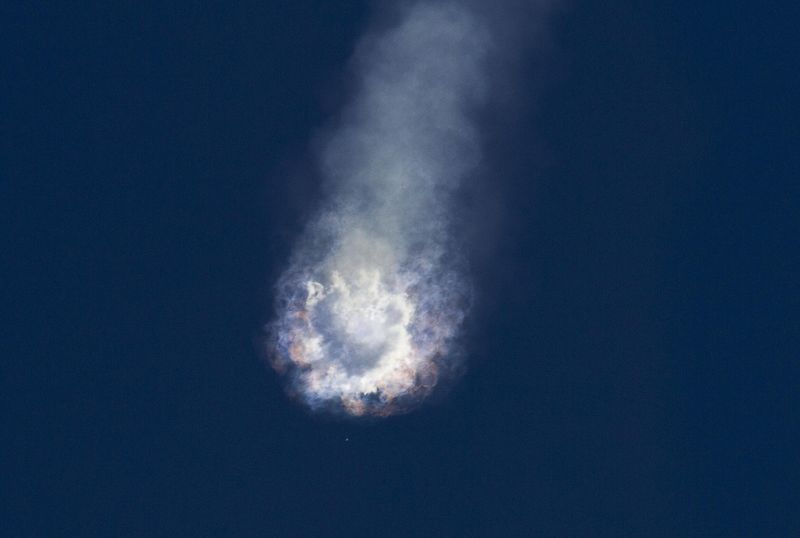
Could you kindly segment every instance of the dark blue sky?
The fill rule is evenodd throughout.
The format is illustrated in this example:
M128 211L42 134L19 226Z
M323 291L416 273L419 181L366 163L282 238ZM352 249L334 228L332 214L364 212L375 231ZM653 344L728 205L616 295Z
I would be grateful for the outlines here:
M367 2L288 1L206 4L87 3L83 8L15 3L3 7L0 190L5 320L3 366L5 532L10 536L783 536L798 534L797 400L798 225L796 5L785 2L575 2L552 24L553 44L546 61L522 66L514 111L486 123L494 230L474 258L480 299L465 337L472 367L448 396L416 413L367 426L316 420L284 397L277 377L262 364L252 341L270 310L271 284L286 262L290 244L313 205L318 183L307 156L314 133L348 98L345 63L369 19Z

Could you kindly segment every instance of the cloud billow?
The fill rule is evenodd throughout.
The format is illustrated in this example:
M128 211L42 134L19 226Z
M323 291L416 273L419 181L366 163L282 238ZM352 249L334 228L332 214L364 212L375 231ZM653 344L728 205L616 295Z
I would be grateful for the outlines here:
M319 212L296 244L288 267L278 281L277 316L269 328L271 365L287 377L288 391L312 409L358 416L385 416L412 410L449 374L458 370L460 359L455 342L469 307L470 287L453 234L454 195L460 184L474 173L481 161L480 135L471 114L485 103L489 89L491 51L494 44L491 28L463 2L420 1L405 8L394 25L363 39L353 59L359 88L323 145L320 161L326 196Z

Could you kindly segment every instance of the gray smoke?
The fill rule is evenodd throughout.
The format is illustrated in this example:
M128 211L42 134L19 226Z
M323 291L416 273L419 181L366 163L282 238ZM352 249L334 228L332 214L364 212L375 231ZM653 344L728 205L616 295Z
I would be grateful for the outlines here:
M456 369L460 360L454 344L469 306L470 286L453 223L454 195L465 180L474 180L481 161L481 136L473 114L487 104L494 77L507 58L514 14L482 8L467 2L426 0L407 4L393 13L393 23L363 39L353 59L359 88L326 143L320 160L327 195L321 210L297 244L288 268L278 282L278 319L270 326L272 366L288 376L290 391L312 408L341 411L354 415L386 415L407 411L423 400L444 376ZM540 15L545 4L528 2L525 12Z

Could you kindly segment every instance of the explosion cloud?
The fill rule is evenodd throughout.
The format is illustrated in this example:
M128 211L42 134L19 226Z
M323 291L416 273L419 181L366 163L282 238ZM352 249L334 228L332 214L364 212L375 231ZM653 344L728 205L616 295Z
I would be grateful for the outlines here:
M324 146L319 163L326 182L326 199L318 215L295 247L289 266L278 282L277 319L269 326L271 364L288 379L289 392L313 409L359 416L384 416L409 411L429 394L442 378L458 370L460 360L455 341L469 307L471 290L452 231L451 212L455 190L478 167L481 152L478 133L469 115L486 100L492 34L468 6L458 2L421 1L407 6L393 26L362 41L353 59L358 77L358 91Z

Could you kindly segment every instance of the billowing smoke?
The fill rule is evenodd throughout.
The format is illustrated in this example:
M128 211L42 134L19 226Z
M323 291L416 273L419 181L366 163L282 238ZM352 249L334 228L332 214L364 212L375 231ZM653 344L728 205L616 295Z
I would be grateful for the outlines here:
M271 364L288 379L289 392L313 409L359 416L383 416L405 412L421 402L441 381L459 369L460 355L457 348L458 331L470 307L471 287L451 217L455 194L462 181L473 176L481 158L480 135L471 117L487 98L493 35L488 24L464 3L428 0L407 5L389 28L363 39L353 59L359 88L324 146L319 164L326 182L326 198L319 213L295 247L290 263L278 283L277 319L269 326Z

